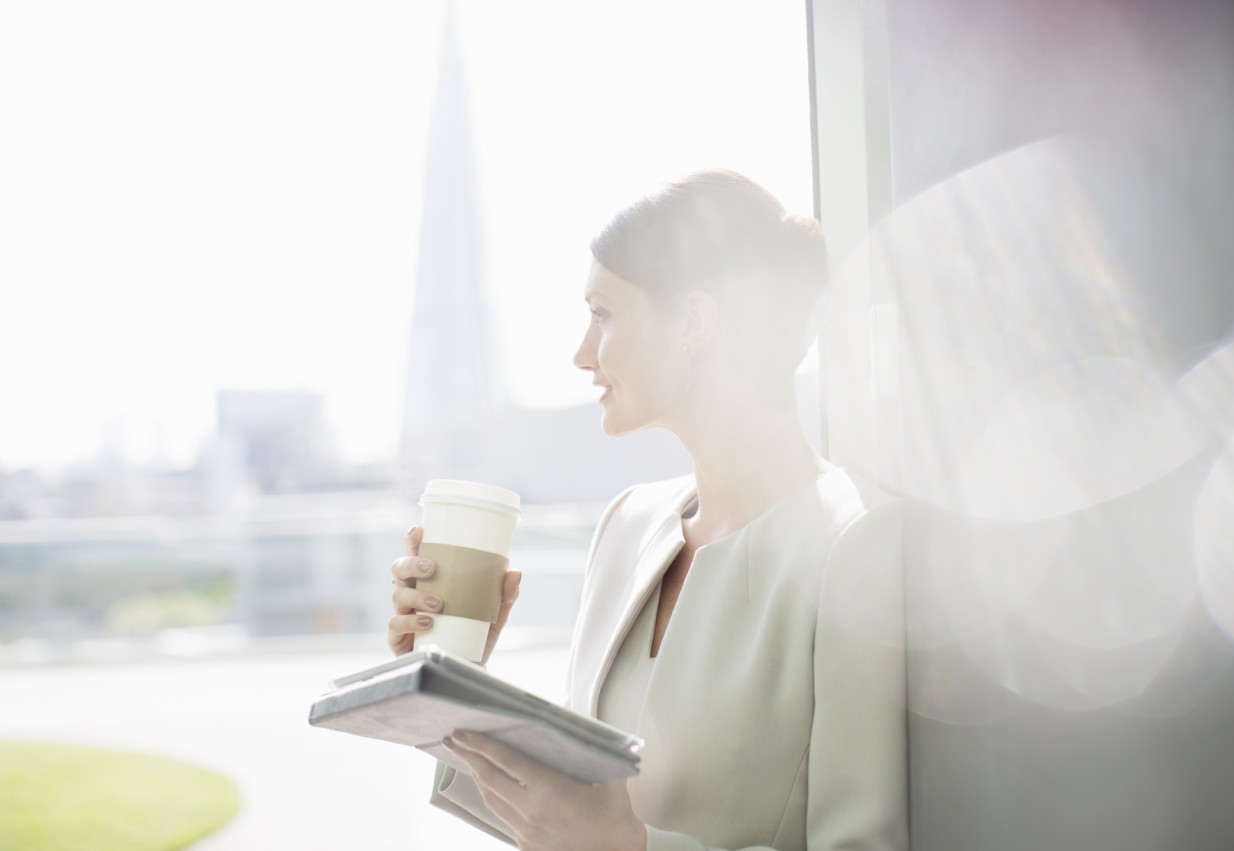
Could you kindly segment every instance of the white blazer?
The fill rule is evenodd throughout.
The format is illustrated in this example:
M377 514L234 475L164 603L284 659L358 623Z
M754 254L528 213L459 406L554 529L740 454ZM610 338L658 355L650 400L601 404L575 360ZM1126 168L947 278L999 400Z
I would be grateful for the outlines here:
M845 473L834 469L795 491L742 529L698 550L661 643L636 732L646 740L639 775L628 782L635 813L648 825L648 851L756 850L823 851L907 848L907 771L903 613L898 504L864 497ZM568 671L567 704L594 716L609 668L628 631L683 542L680 516L696 495L692 476L628 489L609 505L594 536ZM440 771L433 802L461 815L460 806L499 831L503 825L482 807L467 778Z

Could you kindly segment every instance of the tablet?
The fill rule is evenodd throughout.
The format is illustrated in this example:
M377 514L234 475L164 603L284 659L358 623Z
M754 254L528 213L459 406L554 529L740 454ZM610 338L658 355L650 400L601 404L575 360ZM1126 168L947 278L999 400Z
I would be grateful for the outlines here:
M498 678L480 666L431 646L333 681L332 689L312 702L309 724L363 736L411 745L466 771L465 765L441 743L454 730L480 731L559 771L583 782L599 783L637 775L641 738L543 699Z

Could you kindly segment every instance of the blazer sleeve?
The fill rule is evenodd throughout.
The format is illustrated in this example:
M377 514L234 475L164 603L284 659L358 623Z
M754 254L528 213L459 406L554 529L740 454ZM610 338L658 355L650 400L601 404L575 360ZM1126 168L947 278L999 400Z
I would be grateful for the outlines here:
M815 704L809 749L802 770L807 772L807 851L903 851L908 848L907 811L907 731L903 585L899 502L891 501L867 512L847 526L832 550L820 585L813 662ZM714 849L694 837L648 827L647 851L775 851L770 846L749 846L743 849Z
M430 800L430 804L511 845L516 844L505 823L486 807L476 786L470 776L442 762L438 762Z

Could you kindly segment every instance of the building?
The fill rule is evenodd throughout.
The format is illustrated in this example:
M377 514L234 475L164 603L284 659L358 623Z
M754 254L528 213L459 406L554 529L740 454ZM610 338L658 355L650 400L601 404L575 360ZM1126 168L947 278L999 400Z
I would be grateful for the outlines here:
M669 434L648 432L613 441L602 434L596 404L555 409L526 409L513 404L506 393L491 299L486 291L485 247L469 100L458 29L452 5L447 2L427 158L414 306L410 333L401 464L403 488L414 492L430 478L476 479L517 490L530 503L604 502L630 484L688 473L690 459Z

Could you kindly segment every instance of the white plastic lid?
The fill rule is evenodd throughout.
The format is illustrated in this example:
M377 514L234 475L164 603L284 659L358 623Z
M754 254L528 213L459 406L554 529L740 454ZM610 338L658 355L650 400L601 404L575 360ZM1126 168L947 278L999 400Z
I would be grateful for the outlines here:
M521 513L521 500L519 494L496 486L457 480L436 479L428 481L420 498L419 505L424 506L427 502L450 503L469 505L494 511L517 515Z

